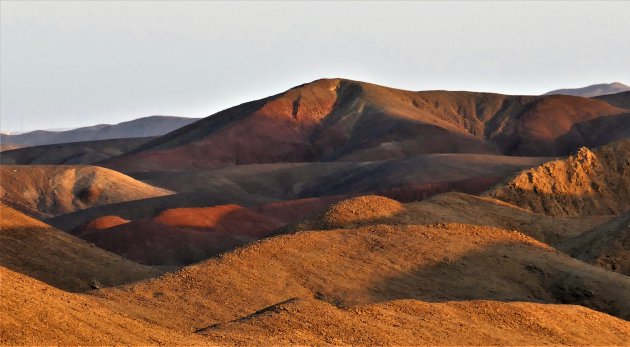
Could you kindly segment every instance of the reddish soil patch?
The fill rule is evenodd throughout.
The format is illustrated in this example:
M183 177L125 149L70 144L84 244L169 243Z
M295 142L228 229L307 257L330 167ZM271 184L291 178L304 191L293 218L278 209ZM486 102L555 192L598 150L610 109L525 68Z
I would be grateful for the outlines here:
M116 216L109 215L111 216L105 216L97 218L91 221L85 225L79 228L79 230L96 230L105 229L124 224L129 222L129 220Z
M150 265L182 265L191 263L211 256L244 243L255 240L255 238L244 234L230 234L223 232L211 232L175 227L159 223L152 220L138 220L107 229L87 231L82 234L82 238L95 244L99 247L112 252L139 263Z
M253 211L234 204L200 208L179 208L166 210L158 215L153 220L158 223L174 227L187 228L210 231L245 234L253 236L263 236L268 232L276 229L282 226L282 224Z
M332 202L340 200L342 197L326 197L269 203L252 210L234 204L200 208L183 208L167 209L153 218L136 220L131 222L115 216L100 217L90 222L80 229L79 236L84 239L93 243L102 248L143 264L154 265L185 265L204 259L233 248L271 235L283 226L298 220L323 209Z

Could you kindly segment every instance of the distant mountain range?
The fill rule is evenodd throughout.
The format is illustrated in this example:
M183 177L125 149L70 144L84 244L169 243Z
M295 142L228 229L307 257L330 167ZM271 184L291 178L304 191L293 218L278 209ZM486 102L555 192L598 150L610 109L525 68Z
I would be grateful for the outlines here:
M602 84L597 84L584 87L580 88L566 89L561 89L550 91L542 95L555 95L559 94L576 96L589 97L612 94L628 91L630 91L630 86L624 84L619 82L612 82L614 83Z
M65 143L111 139L132 138L160 136L199 120L198 118L189 118L169 116L151 116L111 125L109 124L102 124L63 131L40 130L18 134L14 134L0 133L0 142L2 145L27 146L32 146Z

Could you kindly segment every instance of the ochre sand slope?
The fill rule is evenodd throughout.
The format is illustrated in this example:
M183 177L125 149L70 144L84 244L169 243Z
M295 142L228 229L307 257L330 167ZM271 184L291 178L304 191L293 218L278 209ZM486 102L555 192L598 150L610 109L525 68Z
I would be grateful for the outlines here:
M38 166L22 165L1 165L0 170L0 200L4 203L35 216L49 217L95 206L133 200L143 199L171 194L168 190L151 186L115 171L95 166L78 166L44 165Z
M412 344L416 345L491 344L512 345L535 344L621 345L630 338L630 323L580 306L539 304L518 302L466 301L438 303L429 303L416 300L396 300L383 303L360 305L346 310L316 299L290 299L234 321L198 330L198 334L177 332L112 309L108 303L90 296L66 293L25 276L0 267L0 345L110 345L114 344L137 345L228 345L287 344L322 345L326 344L389 345Z
M289 230L323 230L357 226L358 225L374 224L380 221L385 221L390 220L394 217L405 213L405 209L404 205L395 200L380 196L372 195L349 198L331 205L319 214L310 217L297 224L295 227L289 227Z
M293 344L307 345L463 345L625 345L630 337L630 323L580 306L540 304L520 302L472 301L459 301L439 303L429 303L417 300L395 300L382 303L360 305L345 310L322 301L313 299L294 299L270 307L263 311L234 321L203 330L201 333L215 340L229 344L257 345L264 340L266 344L281 345Z
M68 293L16 272L0 267L0 345L110 345L114 344L131 345L151 345L164 344L168 345L199 344L205 343L202 339L190 335L186 336L128 316L121 312L114 311L91 297L78 294Z
M38 279L56 287L71 291L85 291L90 289L94 286L112 286L156 276L160 273L152 268L135 263L91 245L86 242L23 214L0 203L0 265Z
M168 345L235 344L304 344L413 345L494 344L511 345L538 344L622 345L630 339L630 322L582 307L557 303L579 303L621 316L628 312L630 280L626 277L579 262L519 233L492 228L452 224L431 226L371 226L355 229L304 232L268 239L161 277L123 286L95 291L88 295L67 293L6 269L0 268L0 343L5 344L164 344Z
M369 226L356 229L304 232L263 240L198 264L139 283L100 291L95 294L114 303L117 308L148 321L160 323L183 332L187 332L236 319L291 298L317 298L337 306L344 307L402 299L435 301L471 300L521 301L580 304L626 318L630 309L630 278L578 261L522 234L494 228L452 224L441 226Z
M347 228L378 223L396 225L418 225L442 223L458 223L482 226L491 226L511 230L517 230L538 240L555 246L565 240L587 231L613 218L612 216L554 217L533 212L490 197L481 197L462 193L452 192L439 195L420 201L404 204L380 196L362 196L346 200L330 206L319 214L310 216L295 224L287 227L286 231Z

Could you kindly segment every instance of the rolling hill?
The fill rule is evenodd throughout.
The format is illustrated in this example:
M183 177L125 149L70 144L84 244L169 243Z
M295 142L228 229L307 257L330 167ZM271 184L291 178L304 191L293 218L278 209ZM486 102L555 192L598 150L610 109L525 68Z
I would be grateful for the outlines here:
M517 230L539 241L555 246L571 238L586 232L610 220L612 216L576 216L568 217L548 216L530 211L493 198L477 196L456 192L439 195L420 201L402 204L397 201L378 196L362 196L345 200L330 206L318 214L312 215L285 228L286 231L307 230L326 230L338 228L352 228L376 223L392 225L426 225L455 223L502 228L508 230Z
M347 229L300 232L260 241L214 258L159 277L114 288L104 288L82 296L63 292L2 268L1 339L3 343L99 343L103 341L136 344L248 344L263 340L279 344L449 344L477 342L516 345L528 343L622 344L630 338L629 322L575 304L606 312L627 319L630 285L629 278L575 260L521 233L483 226L456 224L437 224L430 226L403 225L402 220L415 204L402 205L386 198L364 197L346 201L331 208L328 216ZM195 211L178 210L163 214L164 222L180 222L179 216ZM383 217L397 219L390 225L369 225L382 222ZM361 210L369 218L356 217ZM503 202L502 207L520 210ZM368 224L357 227L356 222Z
M236 204L202 208L181 208L165 210L154 218L132 221L104 228L95 229L93 220L76 235L106 250L116 253L136 262L149 265L184 265L208 258L221 252L263 237L284 225Z
M52 131L40 130L14 135L0 134L0 143L10 145L14 145L31 146L90 141L112 139L150 137L163 135L179 128L199 120L195 118L190 118L167 116L151 116L111 125L109 124L102 124L63 131Z
M156 276L160 273L155 269L138 264L93 246L84 241L25 215L0 203L0 266L31 276L58 288L73 291L85 291L104 286L112 286Z
M21 148L23 146L18 145L4 144L0 144L0 152L6 152L12 150Z
M237 320L206 328L194 333L181 333L161 326L160 322L150 323L114 309L108 303L90 297L67 293L25 276L0 267L0 343L4 345L55 345L59 344L88 345L120 344L131 345L249 345L266 341L273 344L325 345L330 344L364 344L394 345L404 343L442 345L470 343L511 345L556 343L587 345L620 345L630 336L630 329L627 322L583 307L568 305L551 305L528 303L507 303L488 301L430 303L415 300L399 300L361 306L348 310L314 299L295 299L274 305Z
M628 337L627 322L579 306L542 304L518 302L474 301L459 301L439 303L429 303L417 300L397 300L358 306L351 309L345 309L314 299L292 299L272 306L237 320L207 328L200 333L215 340L230 344L252 345L264 341L276 345L399 345L403 344L436 346L441 345L543 345L547 344L578 345L591 345L624 344Z
M149 322L159 322L165 326L181 332L201 331L237 320L247 321L252 314L294 298L319 300L344 310L353 310L365 305L410 299L431 302L486 300L509 302L518 301L557 304L578 304L627 319L630 305L630 278L578 261L520 233L493 228L458 224L442 224L430 226L396 225L376 225L350 229L303 232L267 239L157 278L120 287L100 290L93 294L111 303L112 307Z
M148 185L125 175L108 169L92 166L1 165L0 170L0 201L15 208L34 216L43 217L49 217L95 206L173 194L170 191Z
M149 138L125 138L36 146L2 153L0 175L0 344L52 345L256 345L436 345L487 344L626 345L630 339L630 138L630 111L626 103L627 92L592 98L565 95L515 96L486 93L435 91L407 91L342 79L324 79L301 85L279 94L233 107L168 133ZM127 126L143 132L164 119L144 119L121 125L90 127L68 136L129 134ZM105 166L57 165L90 162Z
M237 204L247 208L274 201L267 198L246 194L230 193L228 190L228 194L224 195L220 193L185 193L175 194L122 202L88 208L46 219L46 222L64 231L70 231L100 217L111 216L117 216L129 220L133 220L153 217L166 209L192 207L207 207L219 205L233 204Z
M47 220L51 224L67 232L98 217L114 215L127 219L139 219L153 217L162 210L181 207L204 207L234 203L249 208L280 200L292 200L316 197L340 196L372 193L389 196L402 201L413 201L444 192L456 190L474 194L481 193L503 179L522 169L538 165L549 158L520 157L468 154L436 154L411 158L370 162L338 162L259 164L235 166L212 170L202 170L186 172L159 172L133 175L138 179L155 186L179 192L179 194L95 207L60 216Z
M468 188L472 192L478 193L487 189L498 181L520 170L541 164L550 159L535 157L514 157L494 155L462 154L435 154L416 156L412 158L364 162L331 162L264 164L241 165L212 170L200 170L178 173L163 172L145 176L139 175L139 178L150 184L179 192L197 192L204 191L209 193L242 192L278 199L288 199L345 194L384 193L398 189L404 189L409 196L415 191L422 193L424 188L430 194L430 188L461 182L461 189L466 189L465 181L471 181Z

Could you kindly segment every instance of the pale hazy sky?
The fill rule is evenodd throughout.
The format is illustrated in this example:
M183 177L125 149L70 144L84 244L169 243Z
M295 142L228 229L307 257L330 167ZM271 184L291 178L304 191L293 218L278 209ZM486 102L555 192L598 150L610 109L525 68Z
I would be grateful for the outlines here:
M0 129L13 131L84 126L100 123L114 123L154 114L201 117L240 103L264 97L322 77L342 77L413 90L433 89L491 91L512 94L539 94L553 89L616 81L630 84L630 2L441 2L295 2L113 1L2 1L0 12Z

